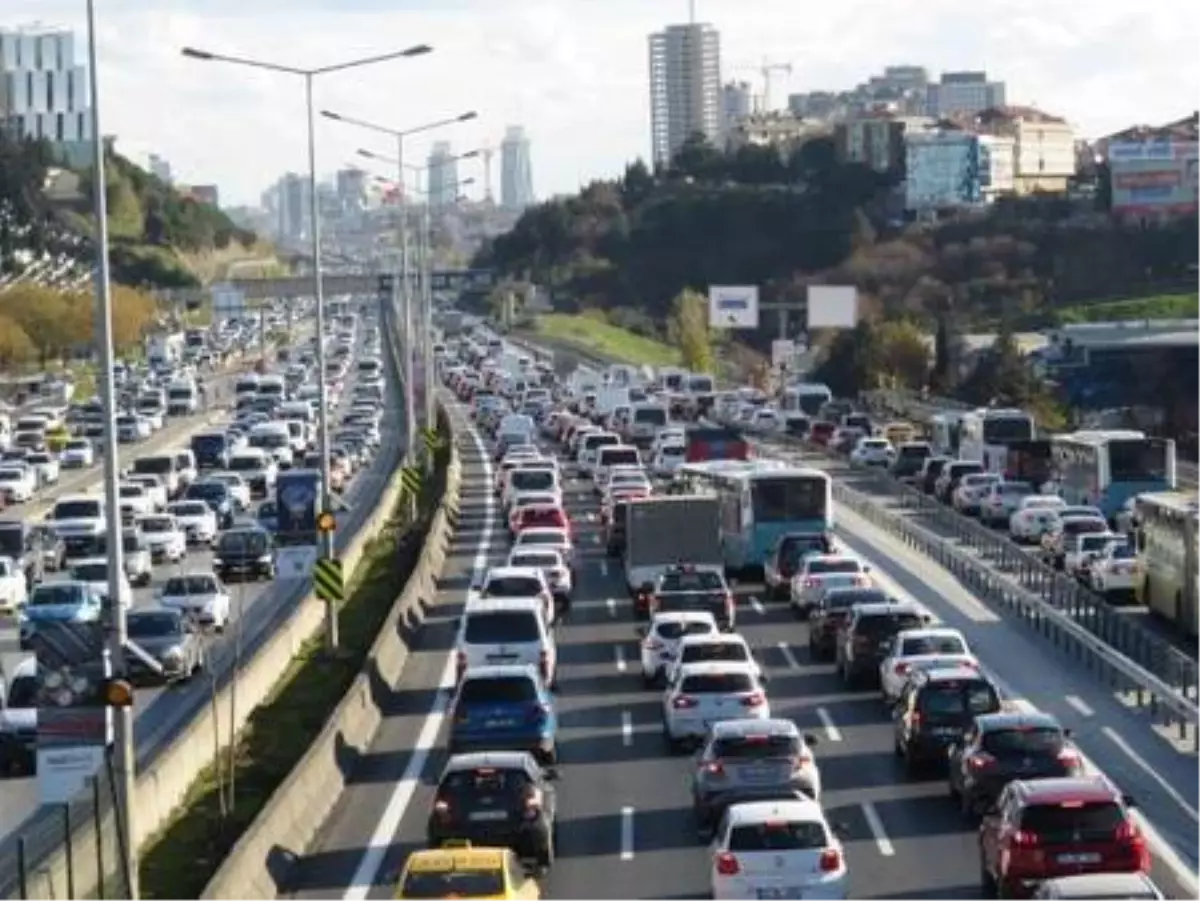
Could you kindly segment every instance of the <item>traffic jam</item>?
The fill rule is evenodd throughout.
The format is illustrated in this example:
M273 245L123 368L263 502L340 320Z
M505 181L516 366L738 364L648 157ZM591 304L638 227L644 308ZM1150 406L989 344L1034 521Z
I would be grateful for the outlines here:
M220 379L231 384L222 405L231 415L211 418L178 435L171 445L123 452L119 486L123 572L117 577L118 598L111 597L107 540L108 514L101 480L51 499L44 517L1 521L0 593L4 597L0 633L6 652L0 686L0 773L9 777L34 776L36 769L36 633L45 623L105 621L115 602L125 607L131 643L125 657L135 687L156 689L182 684L204 670L215 643L236 627L247 606L268 595L279 577L278 556L289 544L312 543L321 488L318 424L317 340L315 336L275 351L270 362L252 361ZM386 381L377 316L370 307L353 313L341 302L341 314L330 317L325 336L325 385L330 413L331 490L342 494L350 489L356 476L368 469L382 444L381 423L392 392ZM176 384L190 364L173 359L131 376L146 384ZM65 459L77 441L95 442L91 437L67 439L52 457ZM221 329L213 327L206 340L222 347L228 342Z
M855 898L855 878L846 853L847 826L822 806L822 737L773 710L772 680L763 656L776 648L738 629L749 605L783 607L806 628L809 660L832 663L846 692L873 691L890 719L897 778L944 783L944 804L977 834L979 893L985 897L1165 897L1150 879L1151 855L1129 797L1087 764L1068 730L1050 713L1005 695L965 636L909 597L901 597L835 535L831 477L822 470L754 454L743 432L787 431L787 417L744 392L722 402L710 377L671 371L652 376L624 365L558 377L549 364L481 328L437 347L443 380L488 448L495 507L507 539L507 559L475 571L457 627L445 765L436 781L426 828L428 847L412 852L399 875L396 897L538 897L555 866L561 794L572 775L559 750L559 644L569 628L584 563L595 564L597 550L578 543L583 529L597 530L602 569L619 569L628 596L609 613L630 619L639 639L636 666L645 693L660 698L661 754L676 758L689 788L697 844L709 850L706 885L714 898ZM862 417L845 449L860 466L876 437L894 448L884 431L850 406L838 415ZM904 453L881 451L881 465L893 466ZM705 400L680 396L689 383Z

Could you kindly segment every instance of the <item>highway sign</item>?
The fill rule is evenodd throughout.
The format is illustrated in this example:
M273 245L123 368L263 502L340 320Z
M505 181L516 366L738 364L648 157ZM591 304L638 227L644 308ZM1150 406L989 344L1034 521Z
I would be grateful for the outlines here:
M344 599L344 584L342 564L339 559L321 558L316 561L313 571L313 577L316 594L323 601L335 603L341 603Z
M710 285L709 290L709 327L716 329L756 329L759 324L759 286L738 286Z
M313 545L291 545L278 547L276 551L276 570L279 578L291 580L306 580L313 571L317 561L318 549Z

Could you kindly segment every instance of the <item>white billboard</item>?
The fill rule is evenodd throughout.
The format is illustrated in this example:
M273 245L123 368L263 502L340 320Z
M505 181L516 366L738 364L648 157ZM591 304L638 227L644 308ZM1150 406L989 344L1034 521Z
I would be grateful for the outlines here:
M807 326L808 330L828 328L839 329L853 328L857 322L857 289L852 286L818 286L814 285L807 288Z
M246 309L245 297L242 291L227 283L215 284L211 287L211 293L213 308L213 318L218 321L243 316Z
M754 329L759 326L759 293L758 286L730 286L712 285L709 289L709 328Z

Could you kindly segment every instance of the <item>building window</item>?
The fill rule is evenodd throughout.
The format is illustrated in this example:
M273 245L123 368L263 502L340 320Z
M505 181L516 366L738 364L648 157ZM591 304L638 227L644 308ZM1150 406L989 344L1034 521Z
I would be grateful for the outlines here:
M65 140L64 133L64 124L65 116L61 111L56 114L56 141L61 143Z
M67 96L66 111L73 111L76 105L74 96L75 92L75 81L76 71L68 71L66 81Z
M34 94L33 71L26 71L26 110L34 110Z
M56 109L55 98L55 84L54 77L56 73L53 71L46 71L46 105L47 111L53 111Z

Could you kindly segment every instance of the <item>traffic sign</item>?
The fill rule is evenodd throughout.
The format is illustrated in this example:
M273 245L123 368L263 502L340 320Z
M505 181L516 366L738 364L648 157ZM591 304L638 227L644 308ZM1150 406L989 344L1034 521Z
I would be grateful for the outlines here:
M431 455L442 447L444 442L441 436L436 429L427 427L421 430L421 436L427 450Z
M330 511L323 511L318 514L316 521L316 525L318 532L327 533L333 532L336 528L336 518L334 513Z
M344 600L344 586L342 564L340 560L328 558L320 558L316 562L313 572L313 577L316 594L322 600L328 602L339 603Z
M416 495L420 493L422 477L419 467L407 466L402 468L401 477L402 493L407 494Z

